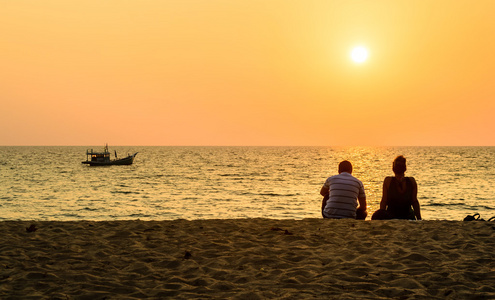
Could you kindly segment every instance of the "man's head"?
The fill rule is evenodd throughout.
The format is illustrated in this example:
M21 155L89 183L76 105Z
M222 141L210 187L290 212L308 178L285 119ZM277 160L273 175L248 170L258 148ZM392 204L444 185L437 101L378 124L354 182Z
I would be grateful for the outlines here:
M349 161L345 160L346 161L342 161L339 165L339 174L343 172L346 172L352 174L352 165Z

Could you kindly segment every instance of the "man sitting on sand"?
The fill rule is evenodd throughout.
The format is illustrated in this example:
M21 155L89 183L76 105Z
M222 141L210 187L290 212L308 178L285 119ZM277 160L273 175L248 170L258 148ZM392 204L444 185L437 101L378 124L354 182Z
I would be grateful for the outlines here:
M325 182L321 189L320 194L324 196L322 204L322 214L324 218L331 218L336 219L347 218L351 218L364 220L367 215L366 208L367 206L365 193L363 183L352 175L352 164L348 161L342 161L339 165L339 174L329 177ZM358 204L359 200L359 208L357 208Z

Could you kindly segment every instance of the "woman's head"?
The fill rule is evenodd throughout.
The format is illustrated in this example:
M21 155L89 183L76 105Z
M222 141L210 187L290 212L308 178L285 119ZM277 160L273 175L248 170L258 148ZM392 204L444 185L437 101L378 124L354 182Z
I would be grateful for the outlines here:
M407 170L406 163L406 159L404 156L400 155L395 158L393 162L393 172L397 175L404 175L405 171Z

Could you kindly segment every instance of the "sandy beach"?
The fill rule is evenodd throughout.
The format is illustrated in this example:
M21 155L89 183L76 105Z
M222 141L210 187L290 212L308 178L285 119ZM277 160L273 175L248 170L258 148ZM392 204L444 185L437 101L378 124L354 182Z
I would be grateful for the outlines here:
M297 220L247 219L225 220L125 221L94 222L90 221L64 222L44 222L10 221L0 222L0 299L189 299L193 298L238 299L495 299L495 223L476 221L369 221L309 219Z

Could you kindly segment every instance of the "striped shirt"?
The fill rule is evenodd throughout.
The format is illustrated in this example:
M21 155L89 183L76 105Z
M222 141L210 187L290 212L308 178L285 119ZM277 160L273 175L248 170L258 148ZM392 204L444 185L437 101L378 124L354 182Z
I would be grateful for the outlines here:
M357 198L366 198L363 183L349 173L343 172L337 175L330 177L325 181L324 186L329 189L329 198L326 203L323 213L328 218L356 218L356 211L358 204Z

